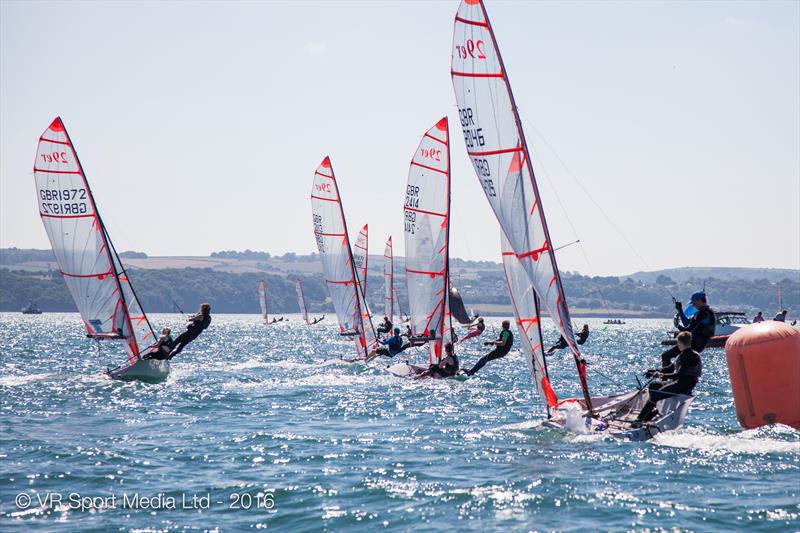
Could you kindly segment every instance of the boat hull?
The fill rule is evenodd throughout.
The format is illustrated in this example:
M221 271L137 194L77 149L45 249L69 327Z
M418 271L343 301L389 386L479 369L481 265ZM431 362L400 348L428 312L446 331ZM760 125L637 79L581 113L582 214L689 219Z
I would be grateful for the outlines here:
M107 371L107 375L113 379L123 381L140 381L148 383L156 383L164 381L169 375L170 369L170 364L169 360L146 359L140 359L132 364L126 365Z
M633 427L633 423L647 400L647 389L612 396L592 398L592 405L597 418L587 418L583 400L572 399L559 402L559 408L555 415L543 424L547 426L560 429L566 429L604 433L619 439L633 441L647 441L659 433L680 428L684 421L693 397L686 395L676 395L657 402L658 416L641 427ZM580 413L570 413L571 406L578 407Z
M719 336L715 336L710 338L708 343L706 344L706 348L713 348L724 347L730 335L721 335ZM672 346L676 345L676 338L669 338L661 341L661 345L666 346Z

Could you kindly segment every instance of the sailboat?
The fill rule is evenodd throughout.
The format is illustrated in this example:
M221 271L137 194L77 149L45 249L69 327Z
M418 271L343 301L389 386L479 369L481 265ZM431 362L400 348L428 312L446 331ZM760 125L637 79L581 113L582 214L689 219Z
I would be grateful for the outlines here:
M325 157L315 172L311 194L314 233L323 267L326 284L336 312L340 335L355 338L356 358L349 361L364 361L373 352L377 343L374 328L366 306L351 248L341 198L332 165L329 157Z
M268 311L268 306L266 290L265 282L262 280L260 280L258 289L260 306L263 318L265 324L269 324Z
M299 308L301 312L303 319L306 323L306 324L310 324L304 295L302 286L300 278L296 278L296 290L298 301Z
M564 428L568 422L566 405L580 410L580 418L586 425L634 440L646 439L658 432L681 426L691 400L690 396L674 396L658 406L661 417L642 428L632 428L631 423L646 400L647 393L643 388L613 397L592 397L589 392L585 362L575 341L568 307L528 148L508 77L483 0L462 0L455 17L451 70L451 75L467 152L486 196L498 220L511 252L516 256L539 302L553 319L558 331L567 342L575 362L582 398L565 400L557 404L558 409L548 409L548 424ZM518 324L527 317L517 315Z
M368 224L365 224L360 231L355 243L353 250L353 258L362 293L366 294L368 264Z
M390 235L386 242L384 253L384 277L385 285L384 296L385 300L384 311L385 316L393 323L394 317L394 289L393 280L394 276L393 261L393 251L392 238Z
M85 174L72 142L60 117L56 117L39 138L34 171L40 215L62 276L87 330L87 337L97 340L121 341L127 354L125 363L107 372L111 379L157 381L165 379L169 375L170 365L168 360L144 359L145 355L154 348L156 338L150 323L140 304L128 275L115 249L100 215Z
M430 364L438 364L442 355L443 345L452 341L452 327L449 306L449 231L450 209L450 173L448 120L445 116L424 134L410 164L404 207L405 252L405 268L411 319L411 333L413 337L422 337L434 333L436 337L428 342ZM402 362L388 367L389 372L400 377L415 377L428 368Z
M408 323L410 320L410 316L403 311L401 305L399 297L396 289L393 289L394 308L400 322L401 323Z

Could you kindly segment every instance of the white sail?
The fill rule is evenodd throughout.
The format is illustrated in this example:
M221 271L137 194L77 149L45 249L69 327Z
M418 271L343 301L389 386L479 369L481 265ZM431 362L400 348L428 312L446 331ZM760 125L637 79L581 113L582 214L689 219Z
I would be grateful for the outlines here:
M262 279L259 283L259 301L264 321L268 321L268 310L267 297L265 283Z
M385 245L384 258L384 270L385 292L384 290L385 300L384 313L391 323L393 322L394 300L393 277L393 254L392 237L389 236Z
M309 322L307 309L302 286L300 278L296 278L296 290L298 301L299 308L302 315L304 321L308 324Z
M575 341L568 309L533 170L532 164L504 65L482 0L462 0L455 18L451 73L464 138L474 169L502 229L540 299L571 348L577 365L584 396L589 401L584 366Z
M365 224L360 231L353 248L353 258L359 282L361 283L362 291L366 295L368 262L368 224Z
M362 311L363 295L358 289L357 278L346 226L344 214L338 188L330 159L326 156L315 172L311 195L314 231L328 290L334 306L341 333L356 336L356 348L358 355L364 358L375 344L375 336L371 321Z
M527 360L532 379L540 396L544 401L549 413L556 405L558 400L551 387L543 351L539 309L536 294L520 261L512 249L505 236L501 232L503 266L508 290L515 312L521 346Z
M446 116L424 134L410 165L404 207L404 223L406 256L405 263L412 333L416 335L423 335L434 329L438 341L428 343L431 348L430 362L438 362L442 352L442 342L450 342L451 332L448 297L448 274L450 186L449 143L448 125Z
M61 119L57 117L40 137L34 167L34 173L40 214L63 278L84 322L89 337L97 339L124 339L130 364L156 341L154 332L138 300L125 270L120 261L101 219L82 167Z

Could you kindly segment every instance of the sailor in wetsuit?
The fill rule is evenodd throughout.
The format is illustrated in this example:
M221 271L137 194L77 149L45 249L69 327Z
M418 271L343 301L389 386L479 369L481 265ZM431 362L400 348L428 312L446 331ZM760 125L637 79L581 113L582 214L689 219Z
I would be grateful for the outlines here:
M702 373L702 361L699 353L692 349L692 333L685 331L678 334L677 339L677 345L679 352L673 363L658 370L646 370L645 377L658 377L666 381L653 381L648 388L648 399L637 418L634 427L640 427L642 423L657 417L656 402L678 394L690 395L697 384Z
M381 334L389 334L392 330L392 323L387 316L384 316L382 322L376 329L376 333Z
M169 354L168 360L179 354L185 347L189 343L198 337L209 325L211 321L210 311L211 307L209 303L203 303L200 307L199 313L190 317L189 318L185 331L175 340L174 347Z
M420 377L426 375L435 378L447 378L455 376L459 369L459 362L457 356L455 355L452 343L449 342L444 345L445 352L445 356L440 360L439 364L431 364L428 370L419 376Z
M683 310L681 302L675 302L675 307L680 321L683 325L678 325L679 330L691 333L691 348L699 353L703 351L711 337L713 337L715 332L716 319L714 311L708 306L706 296L704 292L696 292L691 296L692 304L697 310L689 320ZM681 351L677 345L661 353L662 367L665 367L671 364L672 359L676 357Z
M588 324L584 324L582 328L575 336L576 343L579 345L583 345L588 338L589 334L589 328ZM552 346L545 351L545 355L551 355L557 351L564 348L568 347L568 343L562 335L558 342Z
M485 329L485 325L483 317L478 317L476 322L471 325L469 329L467 334L461 339L462 342L471 338L479 336L483 333Z
M502 330L497 340L485 342L484 345L495 345L494 349L479 359L475 365L470 369L464 371L467 375L472 376L484 366L487 362L504 357L508 354L513 344L513 335L510 329L510 323L507 319L502 322Z
M168 327L164 327L157 343L152 351L143 356L144 359L156 359L158 360L169 359L169 354L174 346L174 342L171 333L171 329Z
M394 327L394 335L378 342L385 347L377 348L376 354L384 356L392 357L406 350L410 346L409 342L404 344L399 327Z

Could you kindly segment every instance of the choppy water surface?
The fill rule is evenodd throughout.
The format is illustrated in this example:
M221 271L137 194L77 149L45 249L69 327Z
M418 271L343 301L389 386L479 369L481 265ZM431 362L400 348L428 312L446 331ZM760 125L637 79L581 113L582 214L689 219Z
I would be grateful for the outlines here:
M336 337L331 320L310 328L297 321L265 327L256 316L215 316L211 328L176 359L169 381L156 385L110 382L101 370L123 358L107 344L99 355L83 335L77 315L0 315L0 529L161 531L281 529L295 531L344 530L611 530L675 528L698 530L797 530L800 526L800 431L782 426L746 431L737 426L723 350L704 352L704 375L685 427L647 443L620 442L596 435L566 434L541 426L542 407L533 394L522 355L516 351L469 380L413 382L390 377L379 363L368 367L336 363L336 357L352 354L351 344ZM634 371L656 364L659 340L669 321L631 320L624 326L602 326L600 320L588 320L594 331L586 347L593 393L610 393L635 385ZM574 362L562 354L549 361L557 395L576 396ZM115 508L76 510L76 497L115 498ZM461 360L472 364L484 349L478 338L460 349ZM155 325L181 326L180 315L154 315ZM63 505L38 504L51 493L62 495ZM27 511L14 504L19 492L32 498ZM129 509L145 496L159 509ZM486 335L496 333L500 320L490 319Z

